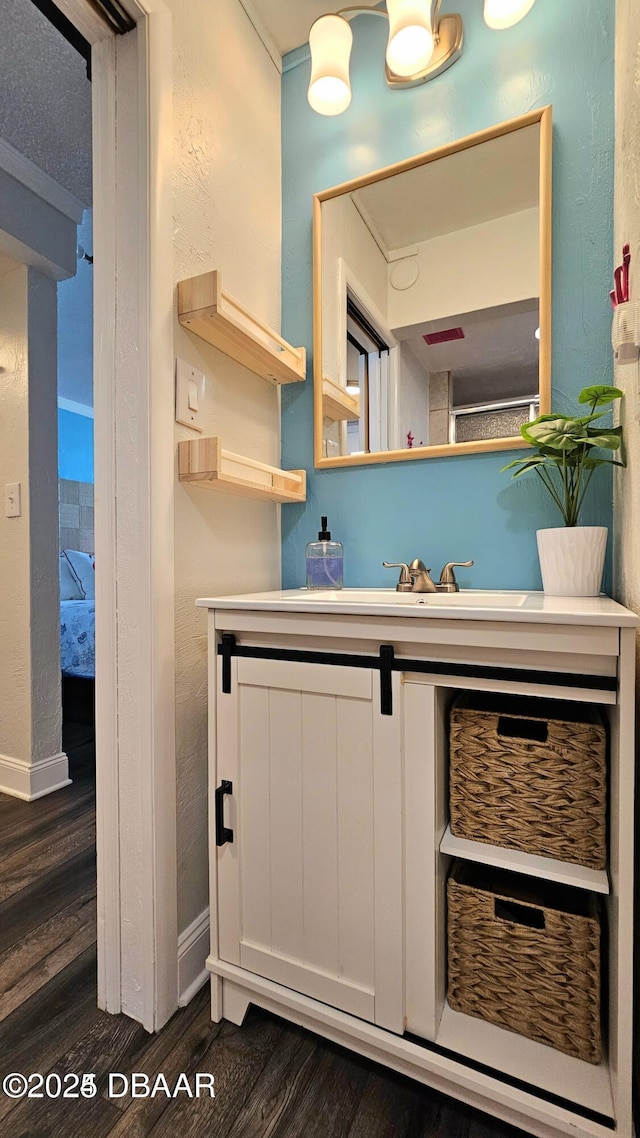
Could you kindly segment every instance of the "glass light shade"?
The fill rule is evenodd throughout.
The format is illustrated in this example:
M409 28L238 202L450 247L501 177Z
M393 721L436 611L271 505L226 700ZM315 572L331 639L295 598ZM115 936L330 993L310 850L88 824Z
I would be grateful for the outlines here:
M485 0L484 7L484 20L491 29L501 30L511 27L521 20L532 8L536 0Z
M353 38L351 27L342 17L335 15L326 15L317 20L312 26L309 35L309 43L311 54L311 77L308 92L308 102L313 109L322 115L336 115L342 113L351 103L351 90L349 78L349 62Z
M434 53L434 38L431 26L431 5L429 0L386 0L389 18L389 37L386 53L386 61L391 72L395 75L403 77L410 77L423 71Z

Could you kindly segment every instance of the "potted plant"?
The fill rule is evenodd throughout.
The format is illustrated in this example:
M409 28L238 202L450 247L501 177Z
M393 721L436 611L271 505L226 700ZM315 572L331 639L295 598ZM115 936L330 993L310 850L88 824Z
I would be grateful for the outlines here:
M535 453L509 463L502 470L516 469L514 479L533 469L541 480L562 515L564 527L537 530L538 549L545 593L560 596L596 596L600 591L608 531L606 527L578 525L580 512L595 470L603 465L624 466L625 462L611 457L622 447L622 427L606 427L594 425L614 401L624 394L613 386L597 385L584 388L579 395L579 403L589 408L586 415L574 417L553 413L543 415L521 427L522 437L535 448Z

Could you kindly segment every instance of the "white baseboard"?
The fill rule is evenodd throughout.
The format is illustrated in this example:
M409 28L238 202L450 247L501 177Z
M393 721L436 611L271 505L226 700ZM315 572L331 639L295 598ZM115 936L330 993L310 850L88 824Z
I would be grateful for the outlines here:
M68 759L66 753L59 753L48 758L37 760L31 764L25 761L0 754L0 792L27 801L32 801L64 787L71 783L68 773Z
M206 968L205 962L209 954L209 909L207 908L178 936L178 979L179 1007L185 1007L209 978L209 973Z

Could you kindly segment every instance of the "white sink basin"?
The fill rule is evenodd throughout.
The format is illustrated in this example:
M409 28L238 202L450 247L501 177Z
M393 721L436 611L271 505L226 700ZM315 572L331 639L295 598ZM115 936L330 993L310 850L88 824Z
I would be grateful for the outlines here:
M527 598L527 594L503 592L464 590L457 593L409 593L397 592L393 589L346 589L339 590L310 590L302 589L282 596L282 600L294 604L305 603L339 604L386 605L469 608L486 608L507 609L522 606Z

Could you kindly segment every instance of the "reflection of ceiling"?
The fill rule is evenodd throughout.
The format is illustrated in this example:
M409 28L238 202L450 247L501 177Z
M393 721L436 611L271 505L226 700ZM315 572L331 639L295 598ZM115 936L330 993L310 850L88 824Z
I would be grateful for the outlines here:
M537 362L535 365L515 365L485 373L470 370L466 373L455 373L452 390L452 406L459 407L496 403L507 398L512 399L529 398L538 392L539 382Z
M432 322L425 322L402 331L398 337L408 344L426 372L451 371L454 379L454 401L456 405L494 400L507 391L515 397L528 395L538 390L538 341L534 335L539 323L538 299L534 299ZM461 325L465 338L427 347L423 334Z
M417 168L361 188L352 195L354 202L378 240L387 251L403 248L455 231L539 205L539 161L540 127L535 124Z

